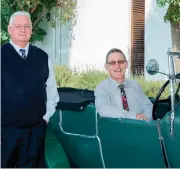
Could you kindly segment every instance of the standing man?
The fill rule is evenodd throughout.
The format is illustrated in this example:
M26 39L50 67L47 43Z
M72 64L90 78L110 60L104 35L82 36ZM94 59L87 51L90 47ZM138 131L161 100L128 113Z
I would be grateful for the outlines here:
M4 44L1 48L1 60L2 64L1 85L2 96L1 125L1 167L6 168L44 168L45 166L44 154L45 144L45 136L46 126L50 118L55 111L55 108L59 99L52 63L46 52L28 43L32 33L32 25L29 13L22 11L18 11L11 15L8 30L11 39L9 43Z
M106 59L105 69L106 69L110 76L111 77L103 81L96 87L95 92L95 105L98 112L102 117L119 118L124 118L144 120L151 120L152 118L152 104L146 95L145 95L140 86L136 81L132 80L126 80L125 77L125 73L128 66L128 64L126 58L124 54L121 50L115 48L110 50L107 54Z

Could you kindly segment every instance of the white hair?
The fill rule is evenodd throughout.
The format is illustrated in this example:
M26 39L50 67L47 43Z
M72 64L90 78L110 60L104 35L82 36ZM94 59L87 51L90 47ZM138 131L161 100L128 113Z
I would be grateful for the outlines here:
M28 16L31 21L31 19L30 14L28 12L24 11L18 11L14 13L13 13L10 18L9 23L9 25L11 25L15 17L18 15Z

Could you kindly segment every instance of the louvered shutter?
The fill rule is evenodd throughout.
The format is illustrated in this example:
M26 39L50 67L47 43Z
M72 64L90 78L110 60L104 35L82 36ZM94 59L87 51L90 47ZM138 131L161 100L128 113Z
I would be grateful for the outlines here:
M134 74L141 74L141 76L144 72L144 36L145 18L145 0L132 0L132 6L131 23L132 21L131 28L131 72Z

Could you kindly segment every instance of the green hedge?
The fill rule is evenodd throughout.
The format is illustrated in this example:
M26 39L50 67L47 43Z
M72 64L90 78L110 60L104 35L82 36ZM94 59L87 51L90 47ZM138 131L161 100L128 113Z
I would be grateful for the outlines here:
M56 65L55 70L56 79L58 87L70 87L86 89L94 90L97 85L98 84L103 80L108 77L108 74L105 72L99 70L93 69L88 69L84 71L78 71L75 69L73 70L69 68L66 66L57 66ZM143 76L139 76L137 77L131 77L128 79L133 79L137 81L141 86L143 90L148 97L152 97L155 98L159 90L165 82L166 81L160 80L162 81L146 81ZM169 88L165 88L167 89L163 92L161 99L167 98L169 95Z

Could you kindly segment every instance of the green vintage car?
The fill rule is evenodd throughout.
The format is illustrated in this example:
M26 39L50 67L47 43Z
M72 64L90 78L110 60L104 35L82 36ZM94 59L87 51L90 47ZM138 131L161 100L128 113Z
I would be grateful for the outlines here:
M176 52L168 52L169 66L169 80L164 84L155 98L150 98L154 105L153 112L153 121L148 122L139 120L103 118L99 116L94 105L94 99L92 91L68 88L58 88L62 100L57 107L57 110L51 119L48 125L46 137L46 163L49 168L68 168L72 167L81 168L180 168L180 83L178 79L180 79L180 74L175 74L174 61L174 57L180 57L180 53ZM151 75L159 72L157 60L150 60L146 68ZM170 93L168 98L163 100L159 100L162 93L169 83L170 87ZM63 96L68 98L69 102L63 101ZM83 96L84 96L90 100L81 101ZM76 95L76 99L72 98Z

